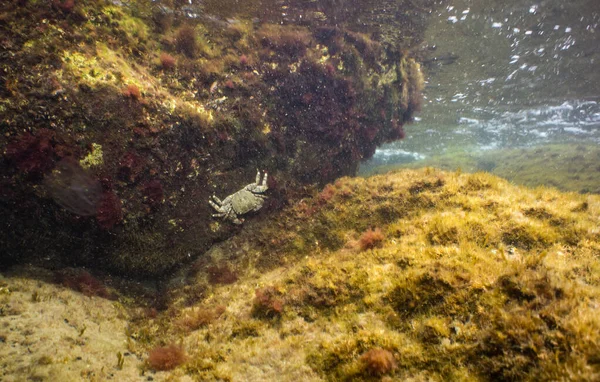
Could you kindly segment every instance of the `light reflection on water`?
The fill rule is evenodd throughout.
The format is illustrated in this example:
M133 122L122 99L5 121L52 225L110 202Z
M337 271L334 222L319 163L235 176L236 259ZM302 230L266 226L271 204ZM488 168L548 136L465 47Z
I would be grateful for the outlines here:
M467 151L498 150L558 143L600 143L600 90L597 85L600 81L600 71L596 70L600 57L599 41L600 1L578 0L566 3L558 0L540 2L479 0L451 0L448 5L435 14L425 38L432 56L426 59L426 71L428 78L424 107L419 120L406 128L407 136L406 140L382 146L366 166L411 162L459 149Z
M369 165L373 165L410 162L424 159L432 155L442 154L444 150L459 146L479 151L486 150L509 149L557 143L600 143L600 105L595 101L567 101L559 105L546 106L510 111L491 109L474 108L470 117L458 117L455 124L441 128L425 127L419 120L411 126L409 136L405 141L389 144L379 148Z

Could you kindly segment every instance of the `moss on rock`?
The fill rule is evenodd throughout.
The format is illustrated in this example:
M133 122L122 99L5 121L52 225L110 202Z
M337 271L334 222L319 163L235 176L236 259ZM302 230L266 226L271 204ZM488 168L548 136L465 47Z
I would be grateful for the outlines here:
M251 373L257 381L273 378L272 370L282 370L279 379L334 380L379 380L386 375L396 379L461 380L540 380L570 378L573 369L579 370L581 379L593 379L600 372L596 359L600 322L595 312L595 303L600 297L600 270L597 220L600 213L600 201L597 196L566 194L543 188L532 190L515 186L490 174L463 174L424 169L403 171L369 178L343 178L312 197L288 207L267 221L250 223L241 234L208 251L214 262L226 262L237 271L238 282L225 286L207 286L201 266L189 283L208 287L198 307L227 306L223 314L211 321L210 327L200 327L184 336L187 348L210 347L212 352L229 352L236 357L212 360L210 369L188 368L188 372L205 380L224 374L234 379ZM385 237L380 246L364 250L358 238L367 227L378 227ZM184 304L187 287L176 287L166 317L187 309ZM140 322L135 330L156 332L158 321ZM343 239L343 244L327 245L329 235ZM203 352L193 353L194 365L206 359ZM381 205L388 205L385 215L376 212ZM158 335L153 341L165 341L165 335ZM262 372L252 368L251 364L260 364ZM257 315L257 303L263 308Z

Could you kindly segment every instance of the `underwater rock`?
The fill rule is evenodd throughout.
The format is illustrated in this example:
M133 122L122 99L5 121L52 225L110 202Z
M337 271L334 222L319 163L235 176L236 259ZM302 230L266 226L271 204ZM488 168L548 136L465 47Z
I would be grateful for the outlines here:
M139 380L140 369L154 380L243 380L262 381L383 380L570 380L575 369L580 380L595 380L600 371L597 361L600 326L597 304L600 298L600 237L597 223L600 216L600 196L560 192L549 188L527 189L485 173L468 174L421 168L366 178L342 178L327 187L327 192L306 197L263 220L246 225L240 233L213 247L193 264L157 287L113 277L101 277L83 269L69 268L55 272L27 267L0 275L1 321L6 329L0 339L11 346L0 347L3 378L19 380L35 376L59 375L66 380L83 371L124 380ZM357 245L362 233L371 231L376 226L386 237L378 246L366 250ZM148 250L153 238L136 236L130 246Z
M5 160L0 170L2 198L0 213L9 218L0 224L0 241L5 243L0 262L5 265L21 262L58 267L62 262L142 277L164 275L205 252L213 244L239 231L232 223L213 220L211 207L204 202L212 195L232 195L259 167L272 175L264 207L250 218L259 220L314 189L343 175L354 175L361 160L372 155L379 144L403 137L403 125L411 120L421 97L422 74L407 50L377 40L379 35L341 26L331 27L322 21L291 23L254 22L250 16L227 21L203 17L189 19L187 4L137 1L123 5L102 1L56 1L39 3L22 1L18 7L3 4L3 44L9 56L1 90L6 100L0 110L4 133L0 138ZM87 174L63 164L66 157L85 166ZM413 27L406 29L405 48L415 42ZM58 205L48 205L49 195ZM46 175L46 187L38 187Z
M526 189L485 173L465 174L425 169L401 171L368 178L343 178L328 186L327 199L318 194L288 207L212 248L206 255L213 262L226 263L237 271L237 281L230 284L211 284L208 273L213 266L200 267L184 282L172 283L169 303L158 316L137 321L131 328L135 336L154 333L149 344L138 347L139 355L156 345L180 340L189 357L183 371L192 378L207 380L219 378L243 379L251 374L253 380L400 380L547 380L570 379L575 366L582 380L594 380L600 371L597 361L600 325L596 302L600 299L600 244L597 223L600 213L600 196L558 192L547 188ZM365 250L356 243L370 227L377 227L386 236L379 246ZM200 325L184 325L173 316L186 322L198 311ZM203 297L190 300L201 289Z

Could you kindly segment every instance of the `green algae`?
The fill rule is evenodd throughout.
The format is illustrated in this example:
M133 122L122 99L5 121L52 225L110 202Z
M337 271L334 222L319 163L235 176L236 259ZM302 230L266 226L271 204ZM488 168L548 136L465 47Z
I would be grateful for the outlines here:
M92 147L90 151L87 156L80 160L80 164L83 168L87 168L101 165L103 162L103 157L102 146L96 143L92 143Z
M149 37L149 28L145 21L141 19L128 14L124 12L122 7L112 6L107 6L102 8L101 13L107 16L107 22L124 34L128 37L134 40L126 43L131 44L143 44Z

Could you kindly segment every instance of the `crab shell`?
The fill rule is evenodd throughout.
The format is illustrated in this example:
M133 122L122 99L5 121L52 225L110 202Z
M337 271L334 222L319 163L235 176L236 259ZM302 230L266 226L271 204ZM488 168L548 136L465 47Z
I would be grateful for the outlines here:
M266 197L260 194L254 193L246 188L238 191L230 196L230 204L232 208L236 215L242 215L247 213L251 211L256 211L260 209L263 205Z

